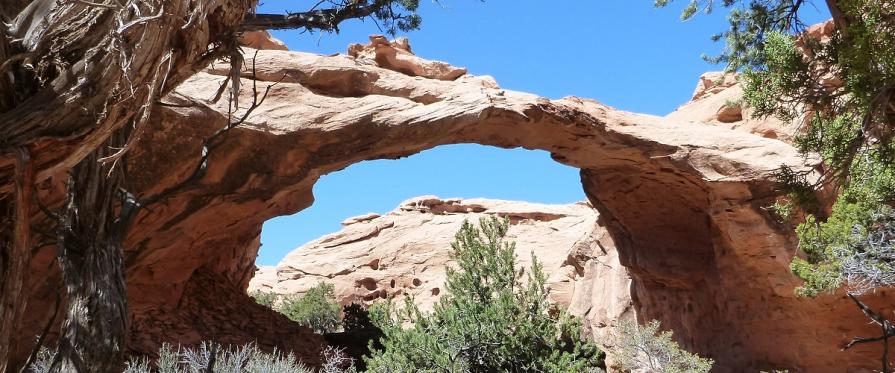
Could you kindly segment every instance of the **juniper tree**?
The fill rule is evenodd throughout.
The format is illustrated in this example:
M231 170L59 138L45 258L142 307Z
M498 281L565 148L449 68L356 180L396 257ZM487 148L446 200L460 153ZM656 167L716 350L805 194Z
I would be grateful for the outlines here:
M401 310L390 303L371 309L371 318L383 330L382 349L374 351L365 361L369 372L597 372L604 362L602 353L593 342L582 339L579 322L565 312L554 307L549 301L545 275L540 264L535 258L523 281L523 270L516 268L515 244L504 240L508 227L508 221L493 217L481 219L478 228L465 221L452 244L456 268L448 268L446 276L446 291L435 305L432 314L424 313L407 297Z
M614 359L624 371L644 370L649 372L662 373L706 373L710 371L714 363L712 359L704 358L680 348L678 344L673 340L673 333L669 331L660 331L661 324L654 320L642 326L633 321L623 321L618 324L613 332Z
M279 305L275 306L276 310L294 321L311 328L317 333L321 334L335 331L341 322L340 313L341 308L339 304L334 301L334 285L329 283L321 282L300 295L287 296Z

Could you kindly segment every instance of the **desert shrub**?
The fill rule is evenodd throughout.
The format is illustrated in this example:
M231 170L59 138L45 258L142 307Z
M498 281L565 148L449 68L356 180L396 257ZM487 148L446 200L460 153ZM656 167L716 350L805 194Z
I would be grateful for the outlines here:
M552 306L548 300L545 276L536 258L524 282L522 269L515 268L514 244L504 241L509 222L496 218L481 219L478 229L466 221L456 235L452 248L458 269L447 269L446 292L436 304L431 314L424 314L408 297L400 310L391 301L370 309L370 315L374 323L382 329L384 336L381 340L383 347L364 359L370 372L598 372L603 363L602 353L594 343L581 338L580 324L571 316Z
M334 285L326 283L320 283L303 294L295 296L287 296L276 309L278 311L297 323L310 327L317 333L323 333L335 331L340 324L340 311L341 307L333 300L334 296Z
M275 303L278 298L277 294L273 292L267 292L258 290L248 294L259 304L265 306L269 308L274 308Z
M293 355L276 352L270 353L261 352L254 344L232 347L227 347L214 343L204 342L194 348L176 348L164 343L158 352L158 359L153 362L146 358L138 358L127 361L123 373L205 373L214 359L213 371L219 373L237 373L241 372L262 373L314 373L313 369L298 361ZM324 368L335 366L343 367L342 370L323 370L327 373L338 373L352 371L351 361L339 355L339 350L325 350L324 355ZM43 349L28 370L33 373L48 373L54 353L47 349Z
M353 303L343 307L342 314L342 332L337 332L324 334L324 339L328 345L339 348L342 353L348 357L350 357L358 370L363 371L367 368L363 358L369 355L372 349L382 348L380 341L383 335L381 330L372 323L368 310L363 304Z
M345 349L331 346L327 346L322 353L324 359L323 364L319 372L322 373L342 373L355 372L355 371L352 359L345 353Z
M654 320L646 325L641 326L634 322L624 322L619 325L613 336L614 342L614 356L621 368L626 371L630 370L645 369L650 372L661 373L702 373L709 372L713 364L713 360L699 357L680 348L678 344L672 339L672 331L659 331L660 323Z
M819 221L812 215L797 230L800 240L800 248L808 254L806 259L794 258L791 266L793 271L807 282L798 289L800 295L814 296L825 290L832 291L844 285L851 294L863 294L876 288L895 284L895 213L892 208L881 204L862 203L852 203L847 195L839 199L833 207L834 215L824 222ZM822 264L817 264L817 258L823 258Z

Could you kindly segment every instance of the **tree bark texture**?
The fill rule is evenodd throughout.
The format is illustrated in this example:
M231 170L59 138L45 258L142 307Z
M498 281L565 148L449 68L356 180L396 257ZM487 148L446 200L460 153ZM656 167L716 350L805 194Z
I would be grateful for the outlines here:
M836 26L841 32L845 33L848 25L848 21L846 17L839 6L839 0L825 0L826 4Z
M26 148L16 149L15 182L15 198L12 204L6 203L9 221L3 227L12 227L11 232L8 228L5 233L12 234L3 240L6 244L0 253L0 302L0 372L6 371L8 359L3 358L15 349L15 342L17 338L16 329L19 324L26 305L27 297L24 290L27 285L31 255L30 219L31 213L33 185L33 171L30 156Z
M235 46L235 33L245 14L254 6L255 0L131 0L121 1L33 0L21 9L13 3L0 5L0 14L18 10L3 38L7 48L0 41L0 57L4 57L0 80L15 89L0 91L0 102L15 100L15 105L0 112L0 149L28 145L34 152L36 177L38 183L59 171L71 168L103 142L117 129L127 124L138 127L152 103L197 71ZM11 193L10 158L0 159L0 194Z
M127 308L122 259L122 242L139 207L136 198L123 189L127 151L139 138L155 102L216 58L229 56L240 61L236 36L240 30L274 28L312 28L334 30L340 21L370 16L379 7L391 6L392 0L350 2L340 8L281 15L250 16L249 24L242 23L258 0L0 0L0 19L10 27L0 26L0 218L6 219L0 227L0 334L0 371L9 370L10 342L27 295L23 289L31 259L30 210L32 185L68 171L70 176L65 206L52 217L58 224L55 238L67 305L52 372L107 372L120 370L127 327ZM5 155L30 149L30 159Z
M68 303L55 371L113 371L120 362L126 324L126 308L121 262L120 204L116 212L120 174L107 172L123 161L96 162L102 157L121 157L120 148L139 137L139 130L157 100L204 66L235 48L236 31L244 16L253 7L256 0L1 0L0 20L11 25L0 27L0 211L3 222L0 231L0 371L9 370L15 328L28 296L23 288L30 262L30 243L25 244L29 221L30 185L71 169L69 197L63 216L68 229L58 233L59 257ZM102 146L120 127L135 135L115 149ZM30 148L32 158L23 164L17 152Z
M58 343L58 349L51 368L51 372L120 372L127 329L127 301L123 269L123 240L132 217L132 205L122 198L121 183L125 174L119 163L99 161L118 150L128 139L119 130L107 144L91 154L72 169L68 185L68 195L57 234L58 261L61 269L67 302L67 308Z

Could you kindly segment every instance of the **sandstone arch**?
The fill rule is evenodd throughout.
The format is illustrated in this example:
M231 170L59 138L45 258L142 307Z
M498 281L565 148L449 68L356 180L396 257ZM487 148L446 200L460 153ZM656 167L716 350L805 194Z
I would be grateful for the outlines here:
M305 347L299 351L313 360L319 340L305 333L283 335L289 328L273 315L251 322L265 311L252 305L243 292L253 271L262 223L273 216L295 213L313 203L312 186L320 176L363 160L402 157L443 144L464 143L548 150L556 161L581 169L582 186L617 245L621 261L635 278L631 293L640 318L660 320L675 331L684 346L714 358L722 372L778 368L817 372L876 367L879 355L869 348L839 354L837 342L863 331L864 320L844 298L832 296L817 300L797 300L791 291L797 283L787 267L794 250L793 239L761 210L777 196L768 174L781 164L804 168L802 158L786 143L720 128L619 111L592 101L573 98L554 100L501 89L488 77L462 76L454 80L414 77L378 66L374 61L341 55L324 56L282 51L262 51L258 55L256 78L262 86L283 79L245 125L232 131L212 158L206 178L141 215L127 241L127 279L132 315L131 351L148 351L164 339L241 341L261 336L263 343ZM198 158L201 140L226 122L227 103L207 103L227 72L213 67L195 76L165 99L132 159L131 178L135 191L156 192L188 176ZM33 264L34 272L45 273L50 253L42 253ZM48 288L35 282L32 287L37 299L47 299ZM43 312L30 312L29 324L37 331ZM892 296L883 294L872 300L892 305Z

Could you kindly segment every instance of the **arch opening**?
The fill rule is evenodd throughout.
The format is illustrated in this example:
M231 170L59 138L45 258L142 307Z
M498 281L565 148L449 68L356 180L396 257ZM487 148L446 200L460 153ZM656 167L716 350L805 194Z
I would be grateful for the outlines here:
M340 223L346 219L372 213L383 215L398 207L401 202L420 196L431 195L447 198L481 198L547 204L569 204L586 200L580 185L579 170L554 162L546 152L521 149L502 149L474 144L458 144L441 146L398 160L380 160L359 162L345 169L322 176L313 189L315 203L298 213L274 218L265 222L261 235L261 247L256 263L260 266L274 265L289 252L312 240L338 231L341 227Z

